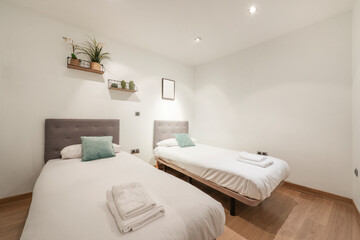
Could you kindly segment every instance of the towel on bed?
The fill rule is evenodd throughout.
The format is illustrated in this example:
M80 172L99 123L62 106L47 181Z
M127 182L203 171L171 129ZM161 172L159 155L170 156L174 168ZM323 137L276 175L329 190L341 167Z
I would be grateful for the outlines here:
M130 184L125 184L117 186L112 186L112 192L116 207L120 215L124 219L128 219L143 213L155 207L156 203L150 198L143 187L140 183L128 183Z
M267 159L267 157L263 155L254 154L246 152L240 152L239 154L239 158L240 158L251 161L259 162L263 161Z
M163 206L154 206L152 209L145 212L129 219L123 219L120 215L117 209L113 195L112 191L107 191L106 195L107 199L108 206L111 212L114 217L120 232L125 233L132 231L135 231L153 221L165 215L165 210Z
M244 163L253 165L265 168L273 164L273 161L269 159L264 160L259 162L249 160L240 158L237 159L237 160Z

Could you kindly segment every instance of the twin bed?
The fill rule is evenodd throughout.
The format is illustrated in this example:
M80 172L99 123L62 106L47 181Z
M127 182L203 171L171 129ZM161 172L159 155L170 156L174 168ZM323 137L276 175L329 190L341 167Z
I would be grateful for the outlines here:
M282 185L284 181L289 175L289 167L287 163L279 159L271 157L266 157L274 162L271 166L264 168L240 162L237 159L240 152L197 143L193 147L181 148L179 146L165 147L158 147L157 143L165 139L169 139L174 137L173 135L179 133L188 133L188 121L154 121L154 138L153 147L157 162L164 165L165 171L167 166L176 170L188 176L190 181L194 179L215 189L231 197L230 215L235 215L235 199L248 205L252 206L256 206L269 196L277 188Z
M119 120L91 120L47 119L45 123L45 165L34 187L32 205L20 240L50 240L104 239L108 240L117 239L131 240L140 239L173 240L208 240L215 239L223 233L225 222L224 210L221 204L193 186L173 176L158 170L138 158L123 151L118 152L115 157L86 162L82 162L80 158L61 160L60 151L67 146L81 143L80 136L112 136L114 143L119 144ZM162 121L155 121L154 128L154 153L158 162L183 173L230 196L232 200L231 215L235 212L235 199L252 206L256 206L276 189L288 175L288 165L284 162L275 158L272 166L264 169L233 161L235 156L238 152L197 144L193 147L185 148L174 147L168 148L155 146L159 141L173 137L173 133L188 133L188 122ZM106 193L112 186L132 182L140 182L155 201L164 206L166 212L165 216L136 231L123 234L118 230L116 223L107 206Z
M177 178L158 170L138 158L123 151L117 153L116 157L87 162L82 162L80 158L76 159L60 159L60 152L63 147L80 143L80 136L113 136L113 143L119 143L119 120L76 120L50 119L45 122L45 165L34 187L33 196L29 214L20 240L77 240L81 239L94 240L102 239L107 240L117 239L132 240L138 239L171 240L208 240L217 238L223 231L225 223L225 217L224 210L221 204L191 185ZM112 186L131 182L140 182L155 201L164 206L166 212L164 216L136 231L123 234L119 232L116 223L107 206L106 193Z

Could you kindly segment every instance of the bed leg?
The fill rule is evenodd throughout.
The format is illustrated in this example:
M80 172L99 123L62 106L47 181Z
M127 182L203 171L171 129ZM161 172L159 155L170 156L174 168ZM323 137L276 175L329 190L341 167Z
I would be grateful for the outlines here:
M188 177L188 181L191 185L192 183L192 178L190 177Z
M231 216L235 216L235 203L236 203L234 198L231 198L230 201L230 214Z
M167 167L164 163L163 167L163 171L166 172L166 169Z

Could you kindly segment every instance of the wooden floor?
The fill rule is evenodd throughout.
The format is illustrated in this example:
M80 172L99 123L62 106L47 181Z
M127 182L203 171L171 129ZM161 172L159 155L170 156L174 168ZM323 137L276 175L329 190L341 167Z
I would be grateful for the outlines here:
M0 206L0 240L15 240L20 239L21 234L27 215L30 205L31 199L24 200L14 203Z
M236 203L236 216L230 216L230 202L229 197L203 184L193 181L193 185L204 191L218 201L224 206L226 215L226 224L224 233L216 240L263 240L284 239L293 240L297 239L332 240L360 240L360 225L357 221L353 205L341 202L321 198L282 187L275 191L272 196L264 201L256 207L250 207L239 202ZM167 172L187 181L187 177L180 173L168 168Z
M285 239L346 240L360 240L360 226L356 219L354 210L352 205L336 201L321 198L281 187L269 198L256 207L249 207L237 202L236 207L236 216L230 216L229 211L229 204L230 202L228 197L210 188L194 181L193 184L223 204L226 214L226 224L224 233L217 240L262 240ZM31 200L29 199L0 207L0 240L18 240L20 236L27 215ZM186 180L186 177L179 173L169 170L171 174Z

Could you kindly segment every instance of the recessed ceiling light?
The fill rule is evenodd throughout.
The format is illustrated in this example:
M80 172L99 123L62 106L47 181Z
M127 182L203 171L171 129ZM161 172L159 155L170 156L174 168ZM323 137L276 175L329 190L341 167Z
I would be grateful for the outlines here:
M254 14L257 12L257 8L255 6L251 6L249 9L249 13L253 15Z
M201 37L197 37L193 40L195 40L195 42L199 42L203 39Z

